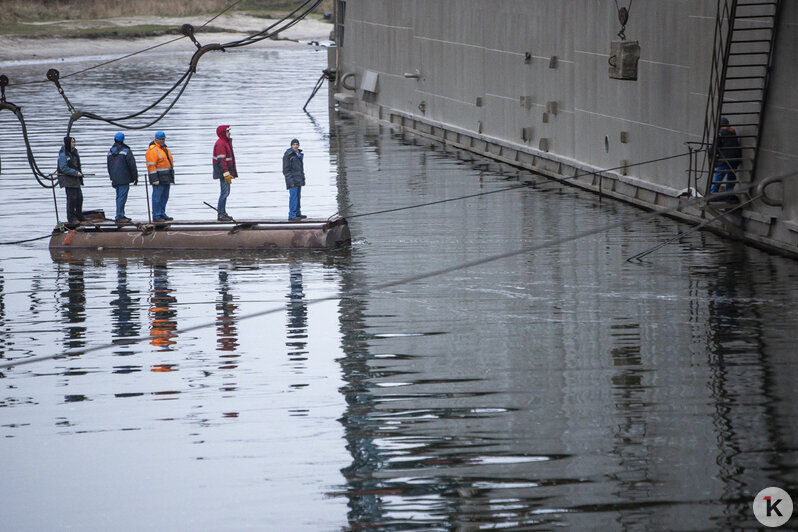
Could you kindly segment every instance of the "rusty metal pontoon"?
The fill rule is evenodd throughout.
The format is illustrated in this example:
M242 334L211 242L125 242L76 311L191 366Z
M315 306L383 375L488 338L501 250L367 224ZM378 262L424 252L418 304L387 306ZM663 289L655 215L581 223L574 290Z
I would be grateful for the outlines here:
M50 249L109 249L166 250L253 250L332 249L350 244L351 236L346 218L336 217L329 219L308 219L296 222L272 220L239 220L235 222L197 221L174 221L166 223L134 223L119 225L112 221L104 220L82 225L78 228L65 230L59 227L54 230L49 245Z

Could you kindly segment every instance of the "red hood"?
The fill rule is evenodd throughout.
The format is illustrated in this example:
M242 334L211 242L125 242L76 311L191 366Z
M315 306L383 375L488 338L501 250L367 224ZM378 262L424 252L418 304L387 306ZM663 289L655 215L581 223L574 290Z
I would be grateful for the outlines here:
M225 131L231 126L227 125L221 125L217 127L216 132L218 137L223 140L228 140L226 136Z

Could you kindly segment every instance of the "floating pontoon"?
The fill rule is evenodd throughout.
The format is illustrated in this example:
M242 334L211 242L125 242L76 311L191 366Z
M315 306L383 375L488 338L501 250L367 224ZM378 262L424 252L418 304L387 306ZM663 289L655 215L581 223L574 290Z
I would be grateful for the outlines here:
M274 220L240 220L233 222L195 221L174 221L163 223L130 223L123 225L108 220L85 222L76 228L68 229L59 226L54 230L49 245L51 249L144 249L157 250L161 249L176 250L254 250L331 249L350 244L351 236L346 218L336 217L329 219L307 219L297 222L290 222Z

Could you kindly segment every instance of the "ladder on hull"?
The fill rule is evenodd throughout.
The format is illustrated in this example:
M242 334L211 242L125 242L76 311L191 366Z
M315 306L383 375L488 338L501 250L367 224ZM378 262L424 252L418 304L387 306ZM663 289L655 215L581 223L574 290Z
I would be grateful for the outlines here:
M702 163L696 173L695 179L707 177L702 187L705 196L711 193L715 171L725 163L734 170L720 170L719 174L724 176L726 185L720 185L718 192L733 189L736 183L751 183L755 181L757 163L777 29L782 0L718 0L718 14L716 23L712 63L702 144L705 149ZM721 157L718 147L722 126L721 119L726 119L735 132L740 145L739 156L730 158Z

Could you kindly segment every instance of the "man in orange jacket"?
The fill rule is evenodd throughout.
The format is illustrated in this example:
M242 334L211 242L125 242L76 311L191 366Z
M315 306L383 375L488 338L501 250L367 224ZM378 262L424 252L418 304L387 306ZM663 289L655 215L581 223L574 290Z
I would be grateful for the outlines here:
M161 222L174 220L165 214L165 210L169 195L170 185L174 183L174 167L171 153L165 142L165 135L164 131L158 131L149 146L145 156L149 180L153 188L152 204L153 216L153 221Z

